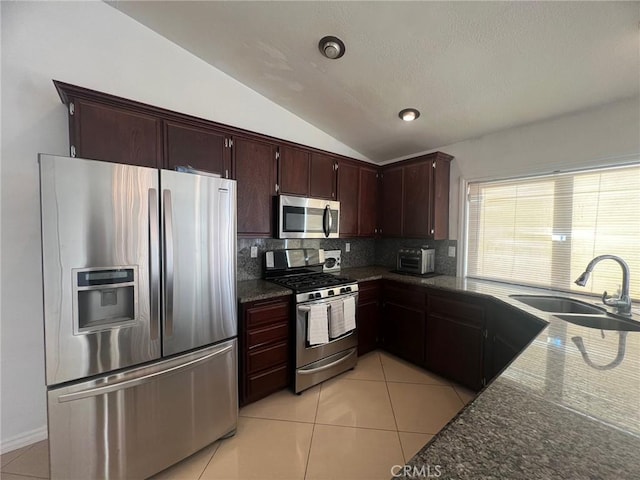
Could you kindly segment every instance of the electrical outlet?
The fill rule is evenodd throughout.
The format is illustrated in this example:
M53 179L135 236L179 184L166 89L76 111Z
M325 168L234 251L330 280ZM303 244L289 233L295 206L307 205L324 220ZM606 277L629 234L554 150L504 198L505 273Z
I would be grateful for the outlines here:
M350 252L351 249L350 244L348 241L345 245L345 250L346 252Z
M250 253L251 258L257 258L258 254L258 247L256 246L251 246Z
M455 257L456 255L456 247L454 246L449 246L448 249L448 256L451 257Z

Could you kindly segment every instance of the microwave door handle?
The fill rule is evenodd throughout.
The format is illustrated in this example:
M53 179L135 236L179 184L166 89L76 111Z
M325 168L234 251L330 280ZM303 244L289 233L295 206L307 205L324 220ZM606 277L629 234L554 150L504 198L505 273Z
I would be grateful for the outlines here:
M323 226L325 237L329 237L332 227L332 219L331 210L329 205L326 205L324 215L323 222Z

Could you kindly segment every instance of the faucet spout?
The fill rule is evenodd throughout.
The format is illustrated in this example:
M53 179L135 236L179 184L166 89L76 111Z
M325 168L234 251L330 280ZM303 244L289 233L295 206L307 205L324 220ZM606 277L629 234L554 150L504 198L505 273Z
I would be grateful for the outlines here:
M628 264L621 257L606 254L598 256L591 260L582 274L573 282L580 286L585 286L596 264L603 260L608 259L616 261L620 266L622 270L622 290L619 298L608 297L606 290L602 296L604 305L612 306L617 308L617 313L625 315L631 315L630 284L630 273Z

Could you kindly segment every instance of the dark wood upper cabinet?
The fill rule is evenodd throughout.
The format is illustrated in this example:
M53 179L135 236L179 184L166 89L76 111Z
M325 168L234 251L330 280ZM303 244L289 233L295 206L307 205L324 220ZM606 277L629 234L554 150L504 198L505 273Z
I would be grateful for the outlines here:
M233 156L235 176L237 183L237 230L239 236L260 237L271 237L273 225L273 197L276 193L277 164L276 153L276 145L242 137L233 137Z
M438 240L447 239L449 235L449 202L450 180L450 164L452 157L438 152L435 159L433 161L435 165L432 177L431 215L431 228L433 233L431 235L434 240Z
M373 236L377 233L378 223L378 172L376 168L359 167L359 185L358 218L358 236Z
M330 156L317 153L311 153L310 162L310 185L309 196L315 198L320 198L332 200L336 200L336 172L335 167L337 164L337 160Z
M358 210L359 188L359 177L360 169L358 165L354 163L345 161L338 161L338 199L340 202L340 237L358 236Z
M390 167L383 170L381 204L382 215L381 232L382 236L401 236L403 223L403 171L402 167Z
M422 162L405 166L403 170L403 218L402 228L403 236L411 237L428 238L431 234L430 210L431 208L431 180L433 168L430 162Z
M231 178L231 151L230 136L214 130L169 121L165 123L165 142L166 164L169 169L173 169L177 166L189 166L195 169L219 174L224 178Z
M441 152L436 152L386 167L383 171L382 186L382 236L398 236L439 240L448 238L450 162L453 157Z
M310 160L310 155L308 151L290 147L285 147L281 146L279 149L279 161L280 193L287 194L305 196L309 196Z
M157 168L162 167L162 120L156 117L125 109L78 98L71 101L69 122L70 144L73 156L91 159Z

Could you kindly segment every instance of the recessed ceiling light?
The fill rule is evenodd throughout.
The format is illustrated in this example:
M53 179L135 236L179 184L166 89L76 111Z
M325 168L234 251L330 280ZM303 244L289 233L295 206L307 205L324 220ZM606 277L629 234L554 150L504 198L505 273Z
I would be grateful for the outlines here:
M319 49L322 54L327 58L332 59L337 59L343 56L346 49L344 44L339 38L332 36L325 36L320 40L319 45Z
M412 121L416 119L420 116L420 112L416 109L412 108L406 108L408 109L404 109L399 112L399 117L403 120L408 122Z

